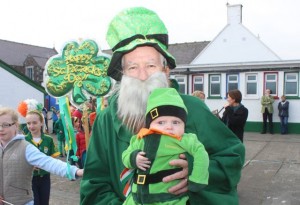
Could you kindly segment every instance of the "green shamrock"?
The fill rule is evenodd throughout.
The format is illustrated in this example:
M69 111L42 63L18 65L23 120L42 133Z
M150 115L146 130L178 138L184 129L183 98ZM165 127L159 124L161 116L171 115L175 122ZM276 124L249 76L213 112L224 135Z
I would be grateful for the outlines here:
M107 76L107 69L110 62L109 58L105 56L97 56L98 52L98 48L97 43L92 40L85 40L80 45L76 42L68 42L63 49L61 56L57 55L49 59L46 65L45 72L44 82L47 92L54 97L60 97L72 92L72 98L75 103L81 104L88 99L88 95L97 96L103 96L109 92L111 85L110 77Z

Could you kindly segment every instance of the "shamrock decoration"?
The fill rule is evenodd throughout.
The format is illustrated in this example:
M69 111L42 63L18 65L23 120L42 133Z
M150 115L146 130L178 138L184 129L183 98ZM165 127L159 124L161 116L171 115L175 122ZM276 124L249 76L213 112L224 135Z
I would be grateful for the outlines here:
M111 86L110 78L107 75L107 69L110 62L109 58L105 56L97 56L98 52L98 48L97 43L92 40L85 40L80 45L76 42L68 42L63 49L61 56L57 55L49 59L46 65L44 76L46 90L51 95L55 97L60 97L65 95L72 91L72 98L75 103L80 105L88 99L88 95L92 95L98 97L103 96L108 93Z

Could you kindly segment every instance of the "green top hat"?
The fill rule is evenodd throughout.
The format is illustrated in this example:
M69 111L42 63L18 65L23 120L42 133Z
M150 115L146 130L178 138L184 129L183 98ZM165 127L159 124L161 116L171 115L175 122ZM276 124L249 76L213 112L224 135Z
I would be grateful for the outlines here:
M167 51L168 45L168 32L164 24L157 14L152 11L142 7L136 7L124 10L114 17L109 26L106 38L108 43L112 49L113 53L110 64L107 71L108 75L118 81L120 81L122 75L121 72L122 71L121 62L122 56L140 46L152 46L166 58L169 67L172 69L176 67L175 58Z
M146 127L149 128L150 123L155 119L158 117L163 116L174 116L180 118L184 123L186 122L187 114L187 109L182 99L177 91L173 88L158 88L154 90L153 90L150 95L148 99L146 113Z

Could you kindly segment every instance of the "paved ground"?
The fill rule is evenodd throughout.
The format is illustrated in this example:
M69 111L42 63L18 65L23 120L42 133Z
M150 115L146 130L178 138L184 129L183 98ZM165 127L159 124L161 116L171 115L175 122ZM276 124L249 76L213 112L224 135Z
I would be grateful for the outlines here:
M80 180L74 181L69 181L68 179L57 176L52 174L51 177L51 190L50 201L50 205L74 205L79 204L79 198ZM65 161L65 158L62 159Z
M242 178L238 187L238 192L240 199L240 205L300 205L300 135L281 135L277 134L271 135L267 134L263 135L256 133L245 133L245 138L244 143L246 147L246 162L242 174ZM50 205L70 205L79 204L79 189L80 181L67 181L66 179L52 175L52 186L50 200Z
M242 178L238 187L238 191L241 205L300 205L300 135L281 135L277 134L273 135L264 135L253 133L247 133L245 142L246 150L246 161L244 169L243 168Z

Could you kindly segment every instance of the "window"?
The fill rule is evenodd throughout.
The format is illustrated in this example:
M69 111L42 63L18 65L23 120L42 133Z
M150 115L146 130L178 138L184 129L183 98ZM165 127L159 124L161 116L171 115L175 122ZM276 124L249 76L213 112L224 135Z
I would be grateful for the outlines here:
M203 76L194 76L193 81L193 91L198 90L203 91L204 87L203 88L203 83L204 81Z
M34 73L33 66L29 66L25 68L26 70L26 76L33 80L34 78Z
M234 89L238 89L238 75L236 74L230 74L232 75L227 75L227 91L234 90Z
M287 96L298 96L298 74L296 73L285 73L284 88L284 94Z
M277 87L277 81L278 77L277 75L279 74L275 73L266 73L265 76L265 89L269 89L271 90L271 94L274 96L278 96Z
M43 69L42 68L38 68L38 76L36 80L41 81L43 81Z
M184 93L185 95L186 91L186 80L185 76L175 76L175 78L177 81L179 85L179 91L180 93Z
M257 95L257 74L246 74L246 95Z
M220 91L221 81L221 76L219 75L210 75L210 79L209 77L210 81L209 94L211 96L219 96L221 95Z

